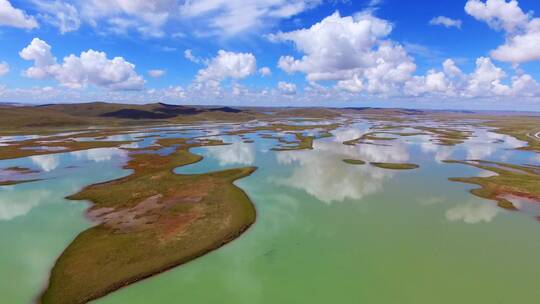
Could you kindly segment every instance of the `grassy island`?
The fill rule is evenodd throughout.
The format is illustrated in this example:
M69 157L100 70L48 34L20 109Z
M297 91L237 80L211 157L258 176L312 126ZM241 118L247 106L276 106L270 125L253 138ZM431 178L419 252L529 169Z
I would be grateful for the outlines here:
M471 193L479 197L493 200L497 202L500 207L513 210L516 207L508 200L511 198L523 199L540 203L540 168L537 166L526 165L522 166L497 162L485 161L478 160L474 161L463 161L449 160L445 163L453 163L469 165L481 169L490 171L497 174L486 177L468 177L450 178L451 181L466 183L480 186L480 188L472 189Z
M366 162L362 160L356 159L343 159L343 162L351 165L364 165Z
M419 165L410 163L393 163L375 162L370 162L370 164L376 167L384 169L399 170L409 170L419 168Z
M86 214L98 224L78 235L57 260L51 272L48 285L39 298L40 303L85 303L103 296L120 288L180 265L219 247L237 237L255 221L256 213L254 207L245 193L233 184L235 180L250 175L256 168L250 167L193 175L179 175L172 172L174 168L200 161L202 157L188 152L193 147L223 144L219 141L201 140L196 142L184 139L162 140L160 144L170 144L176 148L174 153L167 155L159 155L150 150L131 151L131 159L125 167L134 171L129 176L108 182L91 185L68 198L74 200L86 200L93 203Z

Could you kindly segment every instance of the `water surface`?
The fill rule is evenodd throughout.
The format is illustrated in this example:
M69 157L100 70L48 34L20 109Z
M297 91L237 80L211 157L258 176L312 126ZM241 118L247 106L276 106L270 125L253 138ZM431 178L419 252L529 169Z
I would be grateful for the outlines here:
M352 147L341 143L367 133L371 123L359 121L334 131L334 137L315 140L313 150L273 152L277 141L252 134L245 137L256 141L248 144L237 136L221 136L223 130L240 127L217 125L207 132L187 131L191 137L204 135L221 138L231 145L191 149L195 153L205 156L203 161L175 170L181 174L195 174L236 167L255 166L259 168L253 175L236 182L251 198L257 209L257 221L244 235L220 249L175 269L125 288L94 303L413 303L535 303L540 296L537 284L540 272L540 223L535 219L540 213L538 206L523 201L520 212L510 212L500 208L494 202L474 197L468 191L475 186L449 182L448 177L483 176L491 173L464 165L442 163L446 159L480 159L509 162L539 164L540 160L535 153L513 150L525 143L484 129L474 130L475 136L463 143L452 147L438 145L425 135L402 137L383 145L363 144ZM119 167L126 161L125 151L118 149L95 149L88 151L47 155L0 162L0 167L20 165L40 169L48 179L38 182L0 188L0 241L5 245L0 255L1 270L0 292L9 303L28 303L39 293L56 258L76 234L92 225L83 216L85 204L62 199L85 185L130 174ZM420 169L403 171L381 169L369 165L357 166L344 164L345 158L376 162L417 163ZM174 137L174 127L156 132L156 136ZM153 145L153 140L145 138L144 146Z

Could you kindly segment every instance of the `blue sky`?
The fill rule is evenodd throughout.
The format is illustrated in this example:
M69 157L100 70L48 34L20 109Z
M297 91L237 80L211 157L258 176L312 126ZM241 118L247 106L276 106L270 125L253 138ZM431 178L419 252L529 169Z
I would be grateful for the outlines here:
M25 102L34 103L104 101L141 103L158 101L182 104L218 104L274 106L358 106L487 109L540 110L540 46L540 14L540 2L533 0L462 0L420 1L381 0L377 1L269 0L207 0L189 1L161 0L90 0L84 1L0 0L0 102Z

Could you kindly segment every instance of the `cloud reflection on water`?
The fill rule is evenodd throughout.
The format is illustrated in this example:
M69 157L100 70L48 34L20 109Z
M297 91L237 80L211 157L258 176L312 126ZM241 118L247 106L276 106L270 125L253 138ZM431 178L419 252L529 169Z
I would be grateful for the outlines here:
M483 222L488 223L492 221L496 216L501 209L497 205L492 202L485 201L487 202L471 202L458 205L455 206L446 211L445 215L447 220L454 222L458 221L462 221L468 224L475 224Z
M48 172L49 172L55 169L59 166L60 162L59 156L56 154L51 154L47 155L39 155L31 156L30 159L34 164L40 167L43 171Z
M29 190L25 191L16 191L16 187L2 187L2 191L0 191L0 221L8 221L18 217L26 215L31 210L39 205L49 198L52 194L50 191L42 189Z
M228 145L222 146L213 147L212 149L208 149L208 155L218 160L220 166L235 165L244 165L246 166L253 165L255 161L255 150L253 145L237 141Z
M350 146L342 144L341 139L356 136L351 130L345 130L345 134L336 134L337 141L322 140L314 142L314 150L286 151L277 153L276 158L279 164L293 166L292 174L288 177L276 179L276 183L302 190L328 204L335 202L341 202L347 199L358 200L365 196L376 192L382 189L383 182L393 177L396 173L391 171L377 168L368 165L356 166L345 164L342 160L348 158L376 162L407 162L410 156L405 144L397 142L389 146L366 145Z
M97 149L92 149L79 151L69 152L79 160L89 160L95 162L100 162L109 161L116 157L123 158L127 156L127 152L123 150L115 148L95 148Z
M477 159L486 159L492 157L497 154L499 159L503 161L510 155L503 152L507 149L514 149L525 146L526 142L517 139L507 135L495 133L486 129L471 130L475 135L468 139L464 143L453 146L440 145L432 142L430 136L418 136L417 139L422 152L434 155L434 159L439 163L445 160L452 159L466 159L470 160Z

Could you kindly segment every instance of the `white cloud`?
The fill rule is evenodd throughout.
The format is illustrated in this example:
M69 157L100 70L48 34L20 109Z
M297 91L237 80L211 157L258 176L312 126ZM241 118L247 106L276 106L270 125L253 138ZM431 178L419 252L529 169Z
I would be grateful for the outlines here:
M434 95L449 97L461 97L474 98L479 97L520 96L532 97L540 95L540 86L529 74L524 74L513 76L510 84L505 84L506 74L502 69L494 65L490 59L485 57L481 57L476 60L476 68L472 73L468 74L463 73L456 65L453 60L449 59L444 62L442 71L431 70L424 76L415 76L405 83L404 94L409 96Z
M91 0L81 2L80 7L81 14L86 21L93 26L97 26L99 22L104 21L108 26L108 30L117 33L125 33L130 30L134 30L145 36L156 37L160 37L164 36L163 27L173 14L178 11L178 4L176 0Z
M195 80L198 82L212 81L219 82L229 78L234 79L241 79L250 76L256 72L256 59L254 55L250 53L242 53L228 52L223 50L219 50L217 56L208 61L206 68L199 70Z
M465 11L470 15L479 20L486 22L491 27L498 30L504 30L507 32L513 32L521 28L527 24L529 16L523 12L519 6L517 1L513 0L506 2L506 0L487 0L485 3L480 0L469 0L465 6Z
M38 24L34 17L28 15L23 11L19 9L13 7L8 0L0 0L0 26L9 26L18 28L29 29L33 29L38 27Z
M82 53L78 56L72 54L64 58L62 63L58 64L55 57L51 54L51 47L44 41L38 38L34 38L30 44L19 53L23 59L34 61L34 66L25 71L26 76L37 79L54 78L63 86L70 88L81 88L90 85L107 88L115 90L134 90L141 89L144 84L144 79L135 72L135 65L131 64L121 57L115 57L109 60L106 53L95 51L91 49Z
M492 28L496 30L503 30L506 34L506 42L491 52L491 56L495 59L516 64L536 60L540 60L540 48L536 47L540 44L540 18L533 18L533 13L524 13L519 6L518 2L514 0L507 2L504 0L489 0L485 2L478 0L469 0L466 4L465 11L478 20L486 22Z
M531 61L540 60L540 48L537 47L540 45L540 18L535 18L530 24L527 31L523 34L517 35L507 38L507 42L491 52L491 56L496 59L502 61L515 63L519 63Z
M221 34L226 36L230 36L247 31L253 31L274 24L281 19L289 18L318 5L323 1L319 0L261 0L257 1L247 0L187 0L181 5L180 10L182 17L191 19L196 21L200 28L204 29L199 32L204 35L213 34Z
M7 62L3 61L1 61L0 64L0 76L3 76L7 74L8 72L9 74L10 68Z
M441 25L447 27L445 28L455 27L460 29L462 25L462 21L458 19L453 19L448 17L442 16L438 16L434 18L428 22L432 25Z
M39 17L48 23L59 28L60 32L63 34L69 32L78 30L81 24L79 13L76 7L72 4L67 3L63 1L58 0L52 1L36 0L32 0L36 7L41 13Z
M320 4L323 0L261 0L257 1L249 0L187 0L183 1L173 0L79 0L72 1L62 0L48 1L44 0L30 0L35 4L35 8L39 13L39 17L46 22L58 27L62 33L78 29L82 23L88 24L102 33L127 34L134 31L146 37L165 37L168 23L178 24L183 27L190 27L190 33L201 36L216 35L229 37L244 32L251 32L272 27L280 21L294 16ZM20 11L19 18L26 18L34 23L36 28L37 22ZM28 24L24 28L31 28ZM174 37L178 33L171 33Z
M166 73L166 71L164 70L158 69L148 70L149 77L150 76L154 78L159 78L165 75Z
M279 60L278 66L288 73L299 72L306 73L307 80L311 82L323 80L339 80L338 87L354 92L365 90L371 93L389 94L396 91L398 85L408 79L416 69L416 65L402 46L384 38L390 34L392 27L390 23L365 12L348 17L343 17L337 12L308 28L285 33L280 33L270 36L271 41L292 41L300 52L305 54L300 60L290 56L282 56Z
M337 12L309 28L285 33L270 35L271 41L292 41L303 56L299 59L289 56L281 56L278 66L288 73L299 72L305 73L308 80L313 87L318 80L336 81L335 87L340 90L354 94L368 94L368 96L399 97L439 96L444 97L465 97L469 98L509 96L540 96L540 86L530 75L519 72L507 82L508 77L502 69L494 65L490 59L482 57L477 59L475 71L466 75L457 66L454 61L449 59L444 62L441 70L431 69L424 75L414 75L417 66L404 47L386 38L392 30L392 25L386 21L373 16L368 11L349 17L341 17Z
M161 89L151 89L146 91L146 96L142 96L143 100L147 100L149 99L161 101L175 101L182 100L186 98L186 90L179 86L172 86L167 88Z
M295 84L281 81L278 84L278 90L282 93L286 95L292 95L296 94L296 92L297 88Z
M190 49L186 49L184 52L184 57L190 61L194 63L201 64L208 64L209 62L209 60L208 59L204 59L194 55L192 50Z
M56 62L56 58L52 56L51 50L51 46L44 41L38 38L34 38L29 45L19 52L20 57L26 60L30 60L34 61L34 66L30 68L25 71L25 75L28 77L38 79L43 79L48 77L55 73L55 71L57 68Z
M270 76L272 73L271 69L268 67L263 67L259 69L259 72L263 77Z

